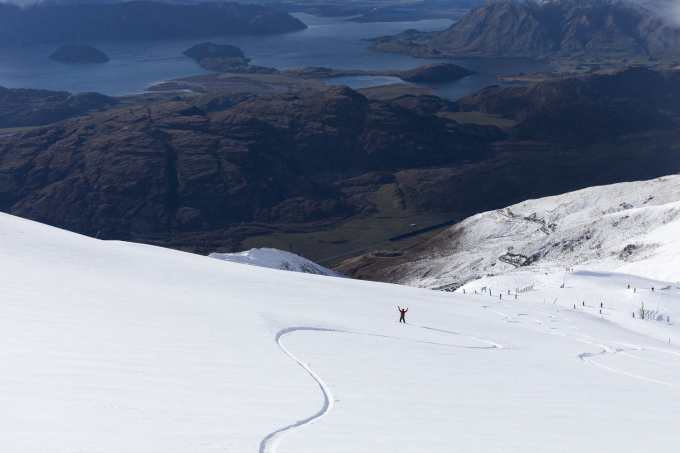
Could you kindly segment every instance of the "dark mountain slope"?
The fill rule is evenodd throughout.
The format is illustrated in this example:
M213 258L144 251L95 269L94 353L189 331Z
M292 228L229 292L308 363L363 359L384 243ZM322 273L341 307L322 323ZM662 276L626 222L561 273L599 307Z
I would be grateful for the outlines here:
M442 32L426 33L411 31L391 37L380 38L374 42L378 50L402 52L423 56L523 57L528 58L565 58L592 57L623 58L637 56L647 58L674 57L680 55L680 29L665 21L655 12L630 2L615 0L556 0L543 2L512 0L503 0L488 3L471 11L448 29Z
M92 111L106 109L114 106L120 102L113 98L96 93L85 93L74 95L67 92L60 92L47 90L25 89L11 89L0 87L0 128L8 128L45 125L76 116L82 115Z
M208 98L194 104L184 101L120 108L23 134L0 139L0 209L90 235L143 240L159 237L166 243L182 232L225 231L244 222L285 223L308 223L345 217L369 207L360 197L340 191L338 182L365 173L482 159L489 150L489 144L504 135L494 127L464 126L452 121L386 102L373 102L347 88L334 88L321 92L267 96L243 96L233 99Z
M571 78L518 87L489 87L474 95L459 100L457 104L463 111L479 111L509 118L519 122L514 131L517 138L538 138L570 143L586 143L611 138L622 134L633 133L655 128L660 129L674 127L674 118L680 114L680 72L660 72L642 68L632 68L615 73Z
M399 94L382 100L370 99L350 89L319 87L301 92L264 95L210 95L199 100L159 101L123 106L21 134L0 138L0 210L100 237L137 240L199 251L230 250L242 247L241 241L259 234L277 235L273 243L262 240L256 244L288 247L296 239L310 258L322 259L373 246L393 236L524 200L599 184L653 177L680 171L680 103L676 103L680 82L677 73L636 69L610 75L568 79L522 88L494 88L454 104L430 96ZM491 113L508 118L517 125L504 132L495 127L459 123ZM615 122L602 113L616 112Z
M149 1L133 1L129 2L99 4L83 3L62 5L47 3L39 3L33 6L23 8L7 4L0 4L0 45L4 46L56 42L84 43L100 40L119 40L185 38L241 34L262 34L279 33L303 29L307 26L289 14L263 6L228 3L174 4Z
M463 165L416 170L407 169L397 173L396 177L406 203L418 206L422 209L447 210L457 220L479 212L496 209L528 199L558 194L590 186L646 179L680 172L680 72L660 72L637 68L612 74L570 78L522 87L493 87L457 102L457 107L464 112L491 114L514 120L518 125L509 130L511 139L497 142L492 158ZM389 252L378 251L347 260L338 269L355 277L385 281L398 281L400 266L428 255L431 251L427 243L411 244L406 250L397 243L383 245Z

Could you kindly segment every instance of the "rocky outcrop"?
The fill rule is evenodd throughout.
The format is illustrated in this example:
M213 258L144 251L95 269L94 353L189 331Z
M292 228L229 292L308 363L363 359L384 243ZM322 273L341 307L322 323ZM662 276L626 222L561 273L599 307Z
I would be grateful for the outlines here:
M502 0L488 3L471 11L448 29L442 32L424 33L411 30L395 36L379 38L374 43L375 48L383 51L402 52L424 57L461 56L474 57L498 57L547 58L616 58L621 59L633 57L649 59L676 57L680 54L680 29L671 22L667 22L656 12L630 2L614 0L574 0L534 1Z
M59 47L55 52L50 55L50 59L68 64L84 64L105 63L109 61L109 57L105 53L100 50L90 46L69 45Z
M290 15L265 6L233 3L220 3L178 4L149 1L133 1L129 2L95 3L73 3L63 4L47 2L40 2L28 7L21 7L8 4L0 4L0 42L4 45L18 45L59 42L89 42L101 40L141 40L203 37L242 34L270 34L300 30L306 27L302 22Z
M48 124L88 113L93 111L106 109L117 105L119 101L110 97L95 93L86 93L74 95L67 92L59 92L46 90L24 89L11 89L0 87L0 128L39 126Z

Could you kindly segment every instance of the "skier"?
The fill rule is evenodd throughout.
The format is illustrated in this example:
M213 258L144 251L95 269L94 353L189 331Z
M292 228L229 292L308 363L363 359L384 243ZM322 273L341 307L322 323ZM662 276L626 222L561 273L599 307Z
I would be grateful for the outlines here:
M400 313L400 318L399 322L402 323L406 323L406 321L405 317L407 312L408 312L408 308L404 309L398 306L399 307L397 307Z

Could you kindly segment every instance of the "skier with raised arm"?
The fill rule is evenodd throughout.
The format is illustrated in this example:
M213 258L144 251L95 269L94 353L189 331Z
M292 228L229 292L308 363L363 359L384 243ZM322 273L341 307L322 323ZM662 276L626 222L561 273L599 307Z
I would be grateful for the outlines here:
M408 308L402 308L399 306L397 306L399 313L400 311L400 316L399 323L406 323L406 319L405 318L408 311Z

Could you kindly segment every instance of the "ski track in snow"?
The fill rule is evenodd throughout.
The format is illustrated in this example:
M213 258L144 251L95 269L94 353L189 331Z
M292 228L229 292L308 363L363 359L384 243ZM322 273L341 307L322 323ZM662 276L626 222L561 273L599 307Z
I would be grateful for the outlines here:
M472 346L451 344L405 338L401 337L328 328L304 326L290 327L280 330L275 337L275 341L284 354L290 358L312 378L318 386L323 396L322 406L317 412L310 416L289 424L270 433L261 440L259 447L259 453L273 453L277 452L281 439L289 432L311 424L326 416L333 408L335 404L335 398L327 383L308 365L290 351L283 342L283 337L293 333L306 331L308 332L337 333L366 336L431 345L446 347L480 350L504 349L504 346L496 342L452 331L425 326L413 325L422 329L468 338L489 345L487 346Z
M648 360L628 353L626 349L611 348L602 342L595 342L588 339L592 337L570 335L564 332L560 332L545 329L545 331L539 330L537 331L549 335L554 335L563 337L599 348L600 352L584 352L577 355L582 362L589 364L608 372L647 382L670 387L674 386L669 382L638 374L607 365L593 359L610 354L613 355L620 353L627 357L643 361L650 361ZM513 316L506 313L495 310L489 310L502 317L508 323L518 323ZM627 346L632 350L637 351L645 351L643 347L636 345L627 344L612 340L607 340L607 342ZM662 353L677 354L672 351L652 347L651 349ZM530 318L533 323L544 326L544 322L535 318Z
M626 356L634 358L638 360L645 360L635 356L627 354L625 349L613 349L603 344L593 342L581 337L570 337L573 339L580 342L602 348L599 353L582 353L577 356L584 362L587 363L609 372L648 382L671 387L671 383L653 378L641 375L617 368L606 365L592 359L597 356L603 356L609 354L617 354L621 353ZM642 350L642 347L634 346L632 350Z
M505 346L493 341L465 334L462 334L458 332L452 331L436 328L425 326L416 326L423 329L428 330L454 335L463 336L482 343L490 345L490 347L484 348L478 348L481 349L504 349Z
M270 433L260 442L259 453L272 453L276 452L281 439L286 433L303 426L308 425L320 419L331 411L335 402L333 395L330 389L320 376L315 373L313 369L298 358L289 350L287 349L282 340L284 336L301 331L324 332L343 332L335 329L308 327L289 327L278 332L276 336L276 342L281 350L308 373L320 388L324 400L321 409L313 415L295 422Z
M582 353L577 356L584 362L609 372L639 380L670 387L673 385L668 382L649 377L640 375L606 365L592 359L594 356L602 356L609 353L604 349L598 353Z

